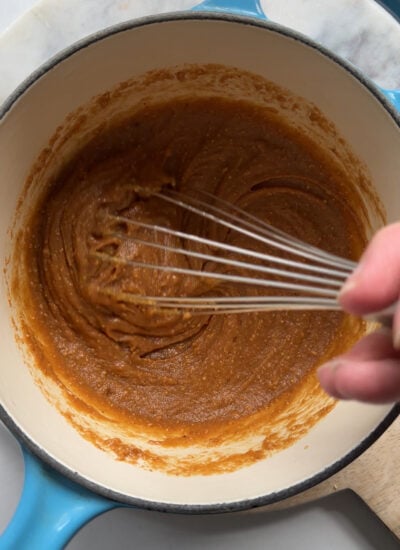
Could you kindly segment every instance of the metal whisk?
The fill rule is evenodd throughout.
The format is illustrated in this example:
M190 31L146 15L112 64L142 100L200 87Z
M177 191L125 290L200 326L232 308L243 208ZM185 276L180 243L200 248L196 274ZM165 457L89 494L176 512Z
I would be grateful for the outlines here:
M165 272L177 275L195 277L217 284L224 283L284 291L279 295L211 296L207 294L198 296L145 296L127 292L117 292L111 289L102 289L107 293L123 301L141 305L147 305L157 310L173 310L182 312L188 316L285 310L339 310L338 293L344 282L356 267L357 263L329 253L295 238L261 220L231 203L204 191L196 191L196 197L173 190L167 190L162 192L155 192L150 195L171 204L265 246L268 252L262 252L163 226L150 224L123 216L111 216L113 222L119 226L124 225L143 230L153 236L154 241L116 231L112 236L120 240L178 255L203 261L235 270L245 270L245 275L170 265L162 263L148 263L140 259L130 259L101 251L93 252L97 258L116 264ZM390 308L368 319L391 325L394 308ZM167 245L156 240L160 236L171 237L186 245ZM271 247L276 250L276 254L270 252ZM200 249L205 246L206 251Z

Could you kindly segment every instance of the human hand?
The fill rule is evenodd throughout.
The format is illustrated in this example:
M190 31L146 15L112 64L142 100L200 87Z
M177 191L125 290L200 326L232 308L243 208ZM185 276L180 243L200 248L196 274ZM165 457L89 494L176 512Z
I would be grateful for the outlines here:
M394 316L392 330L382 329L368 335L358 342L350 351L322 366L318 371L320 383L327 393L338 399L353 399L373 403L386 403L400 400L400 304ZM374 237L363 255L357 268L344 285L339 296L340 303L346 312L361 316L382 310L398 301L400 297L400 223L395 223L379 231Z

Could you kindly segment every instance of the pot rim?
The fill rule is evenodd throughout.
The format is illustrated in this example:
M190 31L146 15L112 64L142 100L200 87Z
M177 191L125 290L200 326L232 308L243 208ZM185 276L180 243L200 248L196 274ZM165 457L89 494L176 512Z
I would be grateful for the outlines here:
M78 472L62 464L31 438L18 426L0 402L0 419L17 439L45 463L67 478L96 493L116 502L154 511L185 514L224 513L244 510L267 505L283 500L309 489L335 474L358 457L379 438L400 414L400 403L394 404L382 421L355 447L340 459L314 475L290 487L261 496L226 503L202 504L178 504L159 501L153 501L131 496L108 488L101 484L90 480ZM375 84L358 69L326 48L297 32L275 23L251 17L211 12L172 12L165 14L149 16L120 23L94 33L76 42L50 58L21 83L0 107L0 124L14 105L32 85L52 69L74 54L104 39L123 32L156 23L167 23L173 21L196 20L216 20L237 23L262 28L295 40L318 51L355 77L382 104L400 129L400 114Z
M251 27L260 27L295 40L319 52L347 71L375 96L389 113L400 128L400 113L383 92L384 88L376 84L357 67L335 53L301 33L285 26L268 20L255 17L218 12L206 11L192 11L179 11L141 17L128 20L95 32L75 42L54 55L48 60L42 64L18 85L14 91L0 104L0 123L20 97L38 80L53 68L71 56L99 41L117 34L137 28L157 23L167 23L172 21L193 20L217 20L244 24Z

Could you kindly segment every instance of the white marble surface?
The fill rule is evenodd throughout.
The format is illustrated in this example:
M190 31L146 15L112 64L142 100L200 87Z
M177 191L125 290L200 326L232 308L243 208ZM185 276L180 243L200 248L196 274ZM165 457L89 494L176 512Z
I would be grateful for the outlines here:
M220 531L214 529L213 538L199 538L194 545L187 542L195 540L201 526L196 524L183 536L177 534L187 528L178 522L175 527L165 529L165 522L156 515L144 516L135 511L119 510L96 520L69 545L68 549L106 549L113 545L121 549L133 548L133 541L139 542L137 548L172 549L201 548L238 549L244 547L243 532L248 550L261 549L301 550L306 548L358 550L378 547L363 538L351 522L345 522L336 509L329 515L320 513L317 506L308 519L301 515L266 517L261 531L243 531L235 537L231 536L241 523L234 520ZM73 42L107 26L132 18L151 14L189 8L195 4L197 0L0 0L0 103L4 100L18 84L41 64ZM373 0L262 0L263 9L271 19L307 34L353 62L378 83L389 88L400 88L400 25ZM23 466L18 446L0 424L0 533L8 522L17 503L22 486Z
M268 15L274 20L297 30L309 36L349 60L360 68L371 78L381 85L388 88L400 88L400 28L398 23L382 6L371 0L267 0L265 4Z
M30 9L37 0L1 0L0 5L0 33L1 33L10 26L14 24L17 19L23 14L30 10Z

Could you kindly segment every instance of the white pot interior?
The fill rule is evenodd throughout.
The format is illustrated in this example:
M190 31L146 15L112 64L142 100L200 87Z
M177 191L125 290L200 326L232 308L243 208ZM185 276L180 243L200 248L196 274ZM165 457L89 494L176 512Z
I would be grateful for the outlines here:
M0 126L0 258L3 263L10 251L11 241L9 231L20 194L33 162L67 115L96 95L146 71L189 63L216 63L239 68L258 74L315 104L333 123L359 159L365 164L386 212L388 222L397 220L400 203L400 133L398 125L379 100L348 71L315 49L279 32L272 26L268 29L242 23L212 19L178 19L152 23L118 32L77 51L50 69L23 93L4 116ZM320 473L352 451L376 429L390 411L390 406L371 406L348 402L340 403L304 437L294 445L250 467L228 474L182 478L145 470L116 460L80 437L48 401L33 380L15 340L4 277L2 277L0 304L2 334L1 339L0 402L14 423L34 442L61 465L89 480L115 492L146 501L174 504L212 505L236 502L272 494L292 487Z

